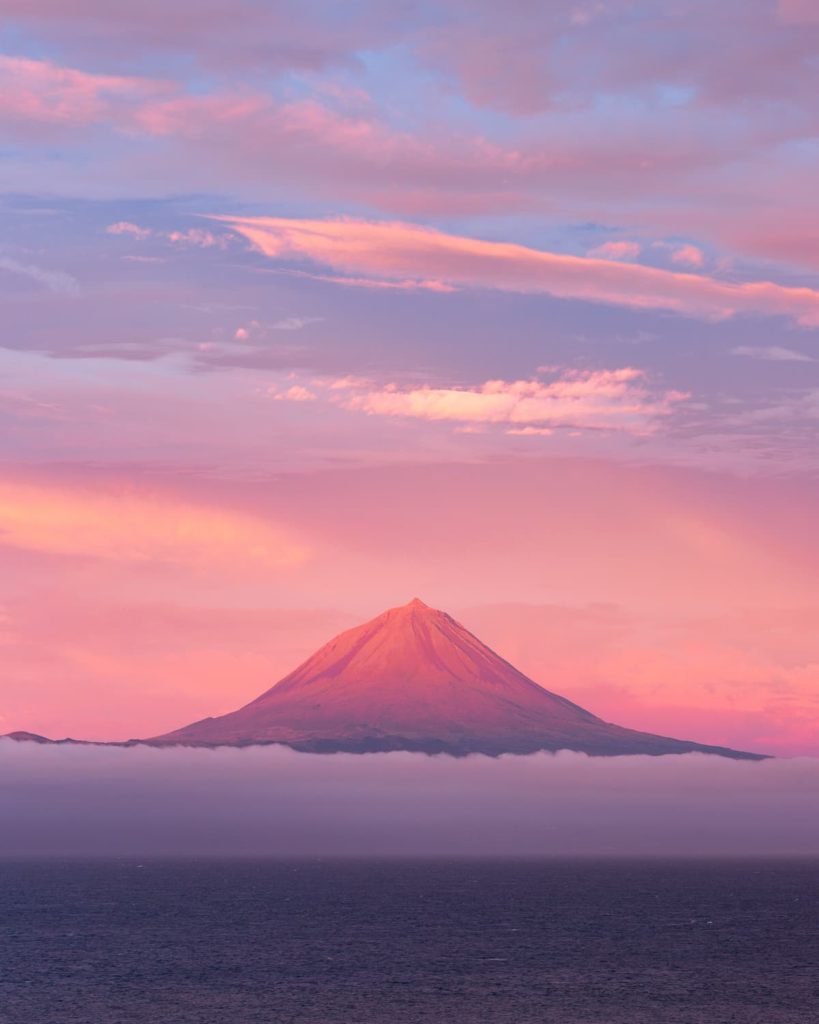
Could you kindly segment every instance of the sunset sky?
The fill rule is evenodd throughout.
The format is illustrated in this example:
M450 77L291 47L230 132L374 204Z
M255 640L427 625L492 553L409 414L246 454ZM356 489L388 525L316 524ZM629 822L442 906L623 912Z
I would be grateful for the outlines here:
M812 0L550 0L327 3L289 0L0 1L0 729L109 740L157 734L246 703L337 632L415 596L448 611L531 677L605 718L640 729L770 753L819 755L819 125L819 5Z

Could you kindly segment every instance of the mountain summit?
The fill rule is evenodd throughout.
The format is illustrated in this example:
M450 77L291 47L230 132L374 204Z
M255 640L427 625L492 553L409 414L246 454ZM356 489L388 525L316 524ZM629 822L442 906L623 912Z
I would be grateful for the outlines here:
M431 608L416 598L334 638L295 670L255 700L236 711L214 718L208 718L146 742L156 745L179 744L205 746L278 743L309 752L367 752L401 750L454 754L483 753L491 755L569 749L596 755L684 753L698 751L739 758L760 756L631 730L607 723L563 697L544 689L509 664L447 614Z

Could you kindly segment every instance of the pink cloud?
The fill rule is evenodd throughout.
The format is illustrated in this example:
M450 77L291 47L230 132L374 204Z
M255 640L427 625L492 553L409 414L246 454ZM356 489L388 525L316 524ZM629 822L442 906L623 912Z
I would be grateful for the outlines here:
M148 79L112 78L32 60L9 83L13 93L28 83L33 117L64 91L64 82L76 80L94 101L73 114L86 124L101 123L135 141L144 136L165 140L185 160L207 158L207 165L213 175L257 182L298 176L298 182L338 193L342 169L346 194L394 208L438 210L518 209L538 204L531 193L548 184L600 188L599 167L606 166L606 179L618 189L633 187L636 173L644 192L657 175L678 172L701 162L720 163L727 155L710 139L687 138L684 131L645 154L645 129L616 124L602 141L598 133L576 132L567 124L551 135L548 148L536 139L521 139L515 144L500 144L483 136L432 123L422 132L399 131L369 105L343 109L314 98L282 102L241 85L228 92L189 93L183 84ZM385 185L384 166L390 164L389 183ZM333 173L329 173L328 154L332 154Z
M271 109L271 104L263 96L250 96L204 95L200 96L180 95L144 104L133 114L132 127L149 135L194 139L201 138L207 131L216 135L222 126L238 123L249 123L255 116Z
M635 91L649 98L659 83L691 91L698 98L726 106L744 97L808 100L812 79L812 41L788 30L791 25L817 22L814 0L765 0L726 5L716 20L708 4L693 1L670 9L659 0L636 5L630 0L582 3L571 0L553 0L549 4L529 5L510 14L491 0L473 0L466 15L462 0L447 0L434 26L419 34L418 50L423 59L455 81L459 90L474 104L521 116L591 106L601 93L613 96Z
M481 209L487 204L479 195L500 178L523 185L556 163L554 157L495 144L479 135L433 129L424 134L398 130L368 108L365 113L336 108L313 98L283 103L244 89L234 93L161 97L141 105L120 128L128 132L163 138L178 148L208 153L215 169L253 181L269 181L271 177L293 179L337 196L342 172L344 192L369 202L380 193L385 204L419 203L423 208L463 203L465 192L478 194L466 200L466 208ZM385 178L384 167L388 165L391 173ZM513 199L513 207L520 206L520 199Z
M544 293L559 298L620 305L641 309L663 309L701 318L718 320L741 314L786 316L804 325L819 325L819 291L810 288L782 286L770 281L735 283L714 278L607 260L548 252L517 244L485 241L400 222L372 222L350 219L315 220L268 217L214 217L248 239L262 254L279 259L305 259L344 274L364 274L376 284L434 279L449 286L480 287L523 293Z
M641 252L641 247L639 243L631 241L620 240L618 241L609 241L597 246L589 251L588 255L594 258L598 258L631 261L638 258Z
M506 432L513 434L548 436L555 425L589 429L618 429L640 434L649 432L657 418L670 414L676 404L689 396L673 391L652 394L641 371L633 368L592 371L567 371L549 383L538 380L492 380L474 387L423 387L403 389L391 384L381 388L346 379L324 382L330 393L342 392L342 397L332 397L345 408L377 416L403 417L434 421L450 421L462 424L508 424L518 426ZM289 392L278 392L275 397L302 400L302 388L291 388Z
M106 226L105 230L107 234L131 237L138 241L142 241L153 236L159 239L167 240L176 245L190 245L205 248L225 248L228 240L223 236L216 236L210 231L200 228L190 228L186 230L157 231L126 221L120 221Z
M217 247L224 248L227 241L224 238L215 236L209 231L196 228L192 228L185 231L174 231L168 232L166 237L172 242L178 244L186 244L205 248Z
M368 49L388 39L386 24L398 20L388 8L384 13L367 5L337 12L325 11L321 17L295 0L276 0L262 5L254 0L177 0L171 6L159 0L143 0L138 4L112 4L102 0L83 0L68 7L62 0L2 0L3 17L58 44L61 49L84 55L91 53L130 57L147 53L188 51L200 64L223 71L263 68L268 75L290 70L314 71L349 62L356 49Z
M654 234L691 233L757 255L812 265L816 258L805 211L812 208L815 170L780 144L805 136L805 119L773 116L766 107L753 117L732 118L729 130L719 130L719 113L707 119L690 104L667 120L650 111L638 116L611 115L603 132L582 106L550 124L547 146L541 132L521 124L501 142L436 118L401 130L369 99L317 85L314 97L284 101L239 81L209 93L191 92L184 83L92 73L30 59L6 58L6 70L0 74L7 119L25 134L59 137L95 123L144 154L147 169L177 191L184 187L270 190L283 181L298 192L397 211L404 216L529 211L552 215L559 204L561 216L627 223ZM784 174L794 183L787 198L771 194L771 183ZM354 287L400 287L397 283L376 285L351 274L344 283ZM698 175L697 205L685 201L694 174ZM432 275L428 287L442 286ZM726 204L726 191L737 198ZM123 174L121 164L109 172Z
M276 400L298 402L314 401L317 397L315 393L301 385L296 384L282 391L275 389L271 389L268 393Z
M679 264L697 268L703 266L704 262L704 255L701 249L691 244L685 244L672 250L671 257L672 262Z
M125 235L130 236L138 240L143 240L147 238L152 234L151 230L126 221L122 221L110 224L105 229L106 233L114 235Z
M522 428L510 428L505 432L511 436L552 436L554 432L551 428L545 428L539 427L527 426Z
M18 57L0 56L0 118L37 126L66 127L86 126L107 118L128 103L140 102L166 87L163 83L131 77L96 74L59 66L49 62Z
M489 1L448 0L430 7L367 3L317 18L289 0L266 5L244 0L235 5L181 0L170 9L156 0L128 8L91 0L69 8L56 0L8 0L2 11L29 39L47 40L51 51L73 55L75 68L23 58L6 58L0 86L6 117L39 136L97 122L126 137L136 159L110 160L99 176L120 175L133 188L137 169L169 192L256 190L253 200L268 199L285 183L300 195L364 204L405 217L529 211L561 219L643 227L656 236L684 233L759 256L816 265L812 229L817 171L810 141L815 133L815 9L813 0L766 0L729 4L716 20L702 1L668 8L657 0L641 5L620 0L599 4L561 0L527 7L516 17ZM362 48L387 53L396 42L437 73L434 77L402 67L407 109L369 97L349 79ZM209 93L180 80L163 82L106 73L146 50L156 68L170 51L186 54L180 65L218 67L221 73ZM328 77L302 79L312 97L283 100L284 88L253 85L259 67L270 77L287 68L320 69ZM501 133L478 116L453 118L441 90L513 115ZM594 97L612 97L602 110ZM777 185L788 179L787 196Z
M246 72L262 67L269 75L292 69L314 71L353 64L358 54L402 44L418 59L443 74L473 103L525 114L588 103L597 89L616 95L631 87L653 90L658 80L677 85L691 85L710 99L737 94L782 95L783 90L803 81L804 62L810 59L810 42L788 31L791 25L816 21L814 0L749 0L748 4L728 5L715 20L707 4L690 2L670 10L658 0L638 6L628 0L552 0L547 4L524 4L509 11L488 0L442 0L432 8L385 0L322 10L322 16L294 0L278 0L274 3L179 0L170 7L159 0L146 0L138 5L118 5L99 0L84 0L68 9L62 0L3 0L4 17L57 44L62 52L135 54L185 51L203 66ZM329 82L324 91L354 91L354 87Z

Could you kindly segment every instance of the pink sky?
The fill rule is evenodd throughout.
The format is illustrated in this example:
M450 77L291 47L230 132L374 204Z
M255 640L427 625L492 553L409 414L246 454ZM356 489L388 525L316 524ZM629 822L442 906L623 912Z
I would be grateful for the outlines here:
M4 727L117 740L152 733L239 705L267 687L336 632L416 594L450 611L520 669L606 718L646 729L781 753L816 753L819 679L815 590L819 559L808 510L816 492L785 484L774 495L764 481L729 481L703 471L616 466L598 460L538 460L489 464L356 468L283 477L276 481L171 481L134 475L37 471L0 489L7 572L0 636L8 672L4 694Z
M553 2L403 4L228 1L124 4L0 0L0 294L5 318L0 353L0 729L113 740L155 734L250 700L339 630L417 596L448 611L532 677L604 717L632 727L772 753L819 755L819 547L815 529L819 440L819 260L816 249L819 19L813 3L791 0Z

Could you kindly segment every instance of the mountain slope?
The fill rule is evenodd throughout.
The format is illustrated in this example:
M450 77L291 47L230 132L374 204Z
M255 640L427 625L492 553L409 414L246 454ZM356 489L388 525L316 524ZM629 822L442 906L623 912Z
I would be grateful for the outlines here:
M430 753L527 753L539 750L571 749L599 755L680 753L698 751L745 759L760 756L633 731L605 722L561 696L543 689L493 652L448 615L416 599L336 637L276 685L246 706L216 718L209 718L144 742L156 745L180 744L212 746L281 743L306 752L412 750Z

